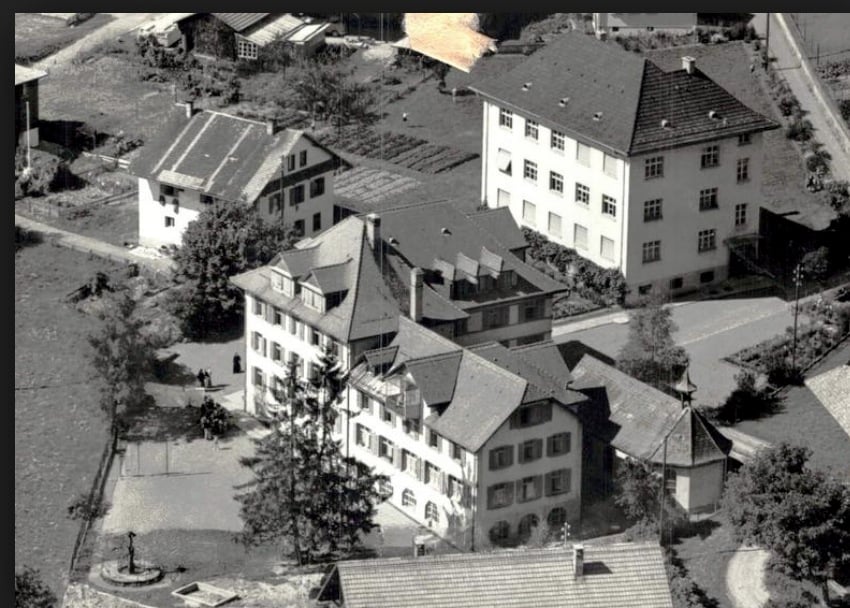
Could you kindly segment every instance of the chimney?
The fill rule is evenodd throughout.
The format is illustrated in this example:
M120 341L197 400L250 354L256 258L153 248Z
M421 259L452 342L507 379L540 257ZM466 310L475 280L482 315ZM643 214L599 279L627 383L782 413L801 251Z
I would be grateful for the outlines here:
M275 120L273 119L269 119L265 121L266 127L266 131L267 135L272 136L275 134Z
M421 322L423 315L423 300L424 278L424 272L421 268L413 267L410 272L410 316L413 321L417 322Z
M584 569L584 548L583 544L573 544L573 557L574 575L576 579L582 578Z
M381 220L379 215L375 213L371 213L366 216L366 221L367 239L370 246L373 250L377 250L381 242Z
M695 58L690 56L682 56L682 67L689 75L694 73L695 65Z
M187 119L191 119L195 111L194 104L192 100L187 100L183 102L176 102L175 105L184 107Z

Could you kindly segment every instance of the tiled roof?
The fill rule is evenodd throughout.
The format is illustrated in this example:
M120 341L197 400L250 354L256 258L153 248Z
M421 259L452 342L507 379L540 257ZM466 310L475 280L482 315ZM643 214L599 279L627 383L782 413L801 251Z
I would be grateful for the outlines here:
M468 73L479 58L489 50L495 50L495 40L477 31L477 13L404 13L404 26L407 37L397 42L395 46L412 50Z
M282 39L287 39L291 35L305 26L305 22L291 14L287 13L265 20L264 20L253 25L249 28L245 28L241 33L247 39L263 47L277 38Z
M806 379L805 384L836 420L844 431L850 436L850 365L842 365L812 378Z
M684 409L678 400L602 362L590 355L584 355L572 371L575 380L571 387L582 392L590 398L590 402L580 405L579 415L587 431L621 451L633 457L660 463L663 459L663 442L668 433L667 464L688 467L725 458L731 448L731 443L720 435L703 417L690 408Z
M45 77L48 74L44 71L16 64L15 65L15 86Z
M240 32L270 15L272 13L211 13L217 18L238 32Z
M317 286L322 294L330 294L348 289L349 279L353 269L352 259L350 258L341 263L321 267L313 268L310 273L304 280L304 282Z
M631 155L735 134L777 128L777 124L746 106L698 70L689 76L684 70L665 72L643 57L627 52L615 44L603 42L582 33L571 32L563 34L508 73L471 86L472 90L551 124L576 137L623 155ZM708 119L708 110L714 110L719 118ZM671 122L669 128L660 127L664 117Z
M300 138L308 136L301 131L286 129L269 136L264 123L214 111L202 111L187 119L183 111L173 111L155 138L145 146L129 168L131 175L158 180L174 185L196 189L224 200L232 201L253 202L272 178L280 173L282 160Z
M508 207L501 207L468 214L468 217L489 233L505 248L511 251L528 248L528 244L525 239L522 232L514 220Z
M463 351L458 351L440 354L425 358L411 360L404 364L406 370L410 373L419 389L424 402L429 406L434 406L449 403L454 395Z
M584 567L581 578L574 577L573 549L562 547L546 549L508 550L492 552L362 560L338 562L329 579L337 578L346 608L479 608L484 606L521 608L673 608L672 600L661 548L654 542L585 545Z

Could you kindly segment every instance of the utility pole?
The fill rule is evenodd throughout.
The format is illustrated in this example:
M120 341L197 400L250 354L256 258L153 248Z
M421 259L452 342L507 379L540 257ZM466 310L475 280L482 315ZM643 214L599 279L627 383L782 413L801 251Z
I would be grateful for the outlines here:
M769 63L769 50L770 28L770 15L769 11L766 15L766 33L765 40L764 57L763 62L765 70L767 70Z
M28 176L32 170L31 161L31 134L30 103L28 99L26 102L26 130L27 152L27 165L26 172Z
M667 452L668 433L664 438L663 443L662 475L659 512L659 541L661 546L664 547L664 510L665 502L666 480Z
M798 263L794 271L795 295L794 315L793 336L792 359L792 366L794 370L796 370L797 350L797 337L798 323L799 301L799 290L801 283L802 272L800 263Z

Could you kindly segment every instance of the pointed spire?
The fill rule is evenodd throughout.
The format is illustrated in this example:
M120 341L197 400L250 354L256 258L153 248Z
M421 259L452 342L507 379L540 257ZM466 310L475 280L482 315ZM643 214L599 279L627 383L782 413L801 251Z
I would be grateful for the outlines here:
M697 386L691 382L689 375L689 367L687 364L682 374L678 381L671 386L681 397L683 408L686 404L690 404L692 400L692 394L697 390Z

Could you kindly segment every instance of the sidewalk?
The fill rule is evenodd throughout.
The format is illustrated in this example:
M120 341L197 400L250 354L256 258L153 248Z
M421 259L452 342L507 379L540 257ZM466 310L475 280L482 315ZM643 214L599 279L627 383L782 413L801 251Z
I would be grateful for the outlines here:
M96 255L107 259L116 260L143 265L155 271L169 273L173 270L174 264L172 260L163 258L154 258L146 256L143 251L130 250L95 239L61 229L15 214L15 224L28 230L41 233L46 236L53 235L57 236L57 244L64 247Z

